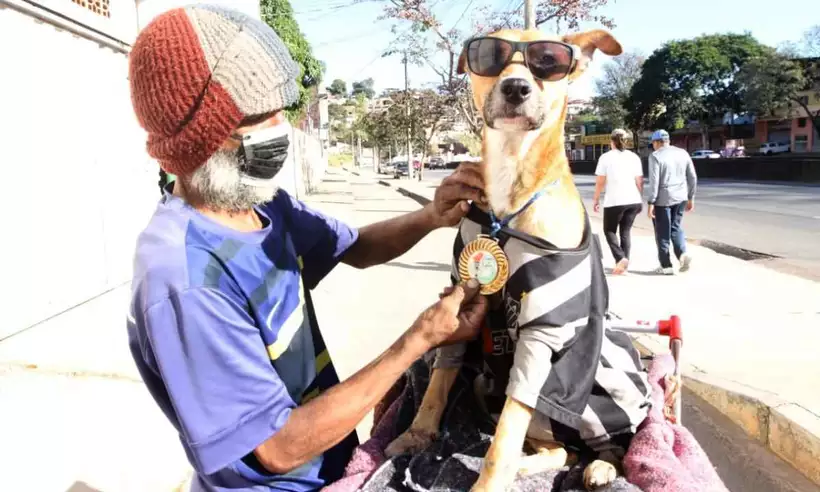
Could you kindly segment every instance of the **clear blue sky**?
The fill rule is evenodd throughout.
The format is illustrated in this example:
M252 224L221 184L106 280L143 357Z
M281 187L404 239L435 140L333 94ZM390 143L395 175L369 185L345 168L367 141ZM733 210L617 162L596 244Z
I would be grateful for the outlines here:
M761 42L774 46L784 41L797 41L805 30L814 24L819 24L817 0L782 0L776 3L759 0L687 0L679 2L642 0L610 0L610 4L599 12L614 19L616 24L613 33L626 50L638 50L648 54L669 40L690 38L702 34L749 31ZM407 24L378 20L384 2L376 0L359 3L354 0L291 0L302 31L313 46L315 55L327 64L326 85L338 77L349 83L369 77L374 78L377 91L390 87L404 88L404 73L399 55L383 58L379 56L395 36L390 32L393 25L403 29ZM518 4L518 0L439 0L433 9L448 28L458 23L459 28L468 29L472 26L471 13L477 6ZM606 56L597 56L588 73L573 85L572 97L589 97L593 90L592 81L599 73ZM428 67L410 67L411 86L417 87L436 81L436 76ZM581 29L600 27L589 23ZM554 26L541 26L545 30L554 30Z

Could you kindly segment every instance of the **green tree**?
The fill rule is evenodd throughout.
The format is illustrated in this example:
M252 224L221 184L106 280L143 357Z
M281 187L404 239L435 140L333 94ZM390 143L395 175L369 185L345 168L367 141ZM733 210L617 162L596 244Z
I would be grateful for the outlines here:
M273 28L288 48L292 57L300 65L300 75L297 81L300 91L299 101L287 110L288 118L294 122L301 120L305 115L316 87L321 81L323 74L323 64L313 56L310 45L300 30L289 0L260 0L261 19Z
M820 139L820 111L812 112L805 97L807 90L813 90L820 98L820 63L812 59L802 59L792 60L770 48L762 54L749 60L737 75L737 82L743 89L744 103L749 110L762 117L775 115L794 116L783 111L791 107L799 107L811 120L816 133Z
M742 88L736 80L736 75L747 61L763 53L767 49L748 33L738 34L705 35L689 40L669 42L652 54L644 63L640 77L633 86L626 104L628 115L627 120L630 128L664 127L671 130L680 128L688 121L698 121L702 134L704 147L708 148L708 131L712 122L728 113L744 113L744 97Z
M347 85L345 81L340 79L335 79L327 89L329 93L335 96L342 96L347 94Z
M355 97L360 94L364 95L367 99L371 99L375 97L374 82L373 78L368 78L361 81L353 82L352 86L351 95Z
M641 76L641 71L645 58L636 52L628 52L614 58L603 66L603 73L601 77L595 80L596 95L592 98L592 103L601 119L613 127L625 127L627 114L626 105L632 87Z

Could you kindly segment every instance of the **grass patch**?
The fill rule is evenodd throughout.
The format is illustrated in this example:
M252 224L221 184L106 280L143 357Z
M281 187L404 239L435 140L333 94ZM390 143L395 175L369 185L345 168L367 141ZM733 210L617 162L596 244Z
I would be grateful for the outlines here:
M353 162L353 155L350 153L339 153L330 155L328 160L329 166L334 167L341 167L347 165L351 165Z

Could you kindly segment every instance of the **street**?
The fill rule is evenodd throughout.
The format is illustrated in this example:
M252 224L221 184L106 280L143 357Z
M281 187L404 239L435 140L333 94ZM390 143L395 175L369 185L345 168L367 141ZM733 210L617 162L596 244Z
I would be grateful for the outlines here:
M755 257L753 261L761 262L772 268L820 282L820 185L750 183L712 180L700 180L698 188L695 213L687 214L684 220L684 227L688 238L698 240L704 245L720 251L725 245L769 256L749 255ZM594 192L594 176L577 175L576 183L588 209L592 214L592 199ZM447 176L451 171L425 171L425 180L435 183ZM643 212L635 223L636 228L652 231L652 223ZM743 256L745 252L734 251L732 255Z

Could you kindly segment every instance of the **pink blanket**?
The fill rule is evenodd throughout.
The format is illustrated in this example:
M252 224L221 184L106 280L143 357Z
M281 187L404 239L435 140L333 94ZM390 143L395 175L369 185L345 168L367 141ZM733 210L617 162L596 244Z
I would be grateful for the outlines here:
M703 450L688 430L681 426L667 422L662 414L664 396L663 381L665 375L671 373L674 364L671 356L663 356L655 359L649 366L649 379L653 389L654 407L634 438L623 462L627 481L647 492L728 492ZM356 449L346 470L344 478L324 488L322 492L353 492L364 486L372 474L387 461L383 451L397 433L396 425L402 404L407 400L401 396L409 389L396 386L376 411L371 438Z
M700 491L719 492L728 491L711 464L707 455L689 431L683 426L669 423L662 415L664 400L664 376L671 373L674 367L674 362L670 355L655 358L649 368L649 380L653 390L654 407L633 439L623 464L628 481L636 485L646 492L693 492Z

